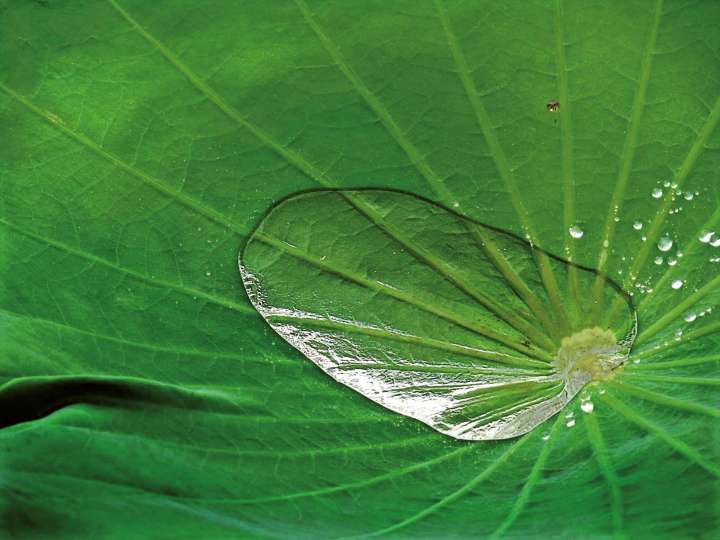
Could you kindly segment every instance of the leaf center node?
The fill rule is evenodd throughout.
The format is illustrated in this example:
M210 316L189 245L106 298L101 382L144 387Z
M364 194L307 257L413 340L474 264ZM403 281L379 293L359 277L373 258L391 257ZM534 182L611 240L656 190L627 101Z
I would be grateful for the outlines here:
M590 380L604 380L608 379L613 369L624 362L623 348L617 341L613 331L596 327L586 328L567 337L563 338L554 363L555 367L565 380L577 375L583 375Z

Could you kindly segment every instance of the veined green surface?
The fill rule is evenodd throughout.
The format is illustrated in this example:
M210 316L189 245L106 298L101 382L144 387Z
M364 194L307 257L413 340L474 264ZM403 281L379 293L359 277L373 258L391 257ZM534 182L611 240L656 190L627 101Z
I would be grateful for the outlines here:
M720 5L713 1L535 2L190 2L0 1L0 261L0 343L4 428L0 430L3 533L22 538L304 538L372 535L385 537L648 538L713 538L718 532L720 438L718 397L720 249L697 239L720 228ZM294 192L322 188L397 189L431 199L470 218L522 236L551 253L605 272L634 294L640 330L624 373L592 392L592 414L571 403L575 426L561 414L521 438L495 442L460 442L373 403L333 381L274 334L248 302L236 272L236 253L270 206ZM598 321L613 316L619 304L603 302ZM545 283L553 282L548 261L536 261ZM663 237L674 240L670 252L657 251ZM574 225L585 233L574 241L567 232ZM549 100L561 102L556 114L545 109Z

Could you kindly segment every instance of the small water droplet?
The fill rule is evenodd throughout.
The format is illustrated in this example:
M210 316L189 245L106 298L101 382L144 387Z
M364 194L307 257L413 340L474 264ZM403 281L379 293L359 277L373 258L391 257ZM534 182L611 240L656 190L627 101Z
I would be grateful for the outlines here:
M576 422L574 418L572 418L567 420L566 425L569 429L570 428L574 427Z
M606 393L606 389L604 388L600 388L598 392L600 395L604 395Z
M571 237L575 239L579 239L583 237L584 233L584 232L581 228L576 225L573 226L569 228L569 233Z
M713 247L720 247L720 237L719 237L710 241L710 245Z
M669 181L664 181L663 184L664 188L665 186L666 188L671 186L671 182Z
M550 437L549 433L547 433L542 436L542 440L545 441L549 440Z
M657 265L662 265L664 261L663 257L659 256L657 256L656 258L655 256L654 263Z
M697 317L698 316L694 313L688 313L684 315L684 320L689 323L695 321Z
M668 265L671 266L675 266L677 263L677 259L673 257L670 257L667 262Z
M583 412L588 414L593 412L594 408L594 404L590 400L586 400L581 403L581 409Z
M662 189L658 188L654 188L651 193L652 197L656 199L658 199L662 197L663 193Z
M677 279L672 282L671 287L676 290L677 290L683 287L684 284L682 280Z
M669 237L665 236L665 237L660 238L657 245L659 250L663 252L667 252L668 251L672 248L673 244L673 242Z
M602 244L603 248L608 248L609 246L609 241L606 239L605 239Z
M210 271L206 271L205 275L209 277L210 276L212 275Z
M683 330L681 329L679 329L675 331L674 335L675 339L679 341L682 338L683 334Z
M691 192L685 192L683 196L684 196L684 199L689 201L693 199L694 198L694 194Z
M699 241L703 243L709 243L714 235L715 233L712 231L703 231L699 237Z
M635 221L633 224L633 228L636 230L641 230L643 226L643 223L639 221Z

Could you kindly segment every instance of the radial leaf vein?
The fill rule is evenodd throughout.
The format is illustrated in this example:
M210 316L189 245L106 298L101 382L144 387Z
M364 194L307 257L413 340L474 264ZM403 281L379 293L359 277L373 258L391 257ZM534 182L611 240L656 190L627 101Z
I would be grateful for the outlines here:
M550 318L545 309L538 298L519 275L515 271L512 266L483 227L468 222L468 229L475 237L497 269L503 275L517 295L520 298L526 303L533 313L548 331L552 335L559 341L562 336L561 332Z
M651 362L647 363L629 364L625 371L633 370L653 370L670 369L678 367L686 367L699 365L709 363L720 362L720 355L711 355L709 356L694 357L675 360Z
M720 276L717 276L692 294L684 300L680 302L667 312L659 319L639 334L636 341L638 345L643 343L656 334L669 326L673 321L677 319L687 310L696 304L704 298L710 293L715 292L720 286Z
M599 274L594 284L592 293L593 303L596 307L597 316L601 313L603 296L602 291L605 280L600 277L605 273L609 251L613 245L616 226L615 217L620 209L631 172L637 144L641 121L646 102L647 89L652 67L658 32L662 15L662 6L663 0L656 0L652 24L643 53L640 69L640 74L634 96L629 125L622 152L622 157L604 229L603 240L597 265Z
M457 273L455 269L441 260L432 253L418 245L406 236L396 227L384 220L381 214L364 201L360 195L342 192L343 196L357 211L368 219L391 238L398 242L404 247L417 259L447 280L459 290L491 311L501 319L515 329L526 334L538 346L550 352L554 352L555 347L548 337L519 316L514 313L512 309L506 308L491 298L472 287Z
M620 539L624 538L623 532L623 511L622 494L619 479L612 461L597 420L593 414L584 414L583 418L589 440L601 472L608 486L611 498L611 504L612 520L615 536L615 538Z
M419 171L442 200L449 204L455 201L454 197L444 184L442 180L430 166L417 148L407 137L378 98L367 86L350 66L336 45L320 26L304 0L294 0L301 12L305 21L312 29L335 64L350 82L354 89L377 116L388 132L395 140L407 155L411 162Z
M256 232L254 237L261 241L294 257L309 263L318 268L364 287L381 293L440 317L459 326L507 346L519 352L538 359L552 359L545 351L525 346L512 337L500 333L457 315L434 303L428 303L415 298L412 294L375 280L368 279L350 270L337 267L283 241L260 232Z
M390 480L396 479L420 470L426 469L462 455L466 453L474 447L472 444L467 444L434 458L405 467L392 470L386 473L361 480L317 489L273 496L268 496L246 499L211 499L206 501L218 504L227 504L248 505L271 502L278 502L309 497L315 497L344 491L348 492L367 487Z
M36 241L47 245L55 249L86 260L126 275L132 278L160 288L175 290L191 297L201 299L241 313L253 313L253 309L247 305L237 303L230 300L214 296L201 290L192 288L185 285L154 278L124 267L93 254L39 234L29 232L0 217L0 224Z
M634 360L640 360L650 356L654 356L676 347L692 341L704 336L720 332L720 320L719 322L707 325L691 332L685 333L678 339L671 339L652 348L643 350L633 356Z
M693 255L698 248L705 245L698 240L700 236L707 231L714 229L720 222L720 207L712 215L694 235L690 244L684 251L684 256L688 259ZM668 266L662 276L656 281L651 290L646 293L638 305L638 309L642 310L647 307L654 296L666 286L667 282L674 274L677 269L682 267L674 266Z
M339 187L336 182L325 175L322 171L295 152L282 145L269 134L248 120L242 115L186 65L171 51L153 36L123 8L114 0L108 0L109 3L126 22L153 47L173 66L186 77L189 82L232 120L242 127L246 129L264 144L286 160L317 183L326 187Z
M573 160L573 139L571 110L572 110L569 93L568 70L566 56L566 47L563 26L563 5L562 0L556 0L555 13L556 63L558 86L558 97L561 104L560 113L561 145L563 189L563 236L565 240L565 254L569 261L575 261L575 245L573 239L568 232L575 224L575 182ZM568 285L573 299L570 303L570 309L576 322L578 317L578 307L581 302L577 270L576 266L570 265L568 272Z
M448 205L452 205L456 202L455 198L415 145L410 141L386 108L350 66L336 45L322 29L311 12L304 0L295 0L296 4L302 13L305 20L315 33L334 62L350 82L353 87L379 119L388 132L395 140L442 201ZM544 280L548 277L549 266L545 263L541 270ZM502 151L497 140L493 139L496 148L493 148L493 156ZM499 165L509 173L509 167L503 153L504 165ZM519 213L523 220L526 213L521 201L520 206L524 213ZM535 307L539 306L539 302L532 302ZM519 193L515 187L517 194L513 196L519 198Z
M640 374L631 373L626 371L623 375L623 378L628 378L635 379L639 381L664 382L675 384L703 385L712 386L720 386L720 378L695 377L689 376L676 376L656 375L644 373Z
M128 173L159 192L193 211L226 228L243 235L247 233L245 229L240 227L225 216L201 202L173 188L121 159L117 156L105 150L98 144L83 134L72 129L62 121L55 114L42 110L29 100L1 82L0 89L16 100L32 112L44 119L63 133L82 145L86 147L118 168Z
M498 363L545 370L548 369L548 363L527 358L516 357L494 351L485 350L423 336L419 336L385 328L380 328L332 319L323 319L311 317L305 317L294 315L283 315L267 314L265 318L276 323L289 323L318 328L324 328L351 333L362 334L385 339L415 344L474 358L492 361ZM461 369L470 369L469 365Z
M14 312L0 307L0 313L9 317L18 319L38 325L44 325L65 332L73 333L116 343L130 347L161 353L174 354L180 356L197 356L210 359L221 358L232 360L243 361L247 360L247 357L241 355L197 349L185 349L177 347L168 347L161 345L146 342L131 340L123 337L115 336L73 326L66 323L62 323L52 320ZM273 359L275 363L287 359L281 358Z
M494 131L491 120L481 100L458 40L455 35L448 15L442 0L436 0L435 3L457 71L479 126L487 143L501 177L510 195L511 201L521 223L533 243L538 243L538 239L529 220L529 216L505 153ZM541 251L535 251L534 255L545 287L555 310L555 315L561 327L563 335L567 333L568 327L563 306L558 287L546 254Z
M683 185L706 146L707 141L720 120L720 96L718 96L704 124L674 177L674 181L680 189ZM655 245L664 224L670 208L673 203L672 197L666 197L658 213L651 223L647 235L647 241L642 244L630 267L623 287L627 290L632 284L632 280L637 278L639 272L643 269L651 250ZM618 311L622 308L622 304L617 299L609 310L605 322L613 320Z
M550 431L548 439L544 443L524 485L517 497L515 502L510 511L506 517L488 538L488 540L496 540L502 536L515 522L525 507L531 495L532 491L541 479L542 473L553 446L559 427L562 423L563 419L562 415L558 415Z
M678 439L673 435L658 425L639 414L619 400L607 394L599 397L622 415L648 432L656 436L675 450L697 465L720 478L720 467L704 458L700 452Z
M101 436L106 437L116 445L118 439L126 440L134 444L151 445L157 445L177 453L181 452L196 453L201 455L209 453L228 456L232 458L244 457L269 458L296 458L369 452L381 452L388 449L410 447L437 440L437 435L423 435L395 440L375 443L355 444L346 446L309 448L301 450L269 448L259 449L241 449L231 443L226 447L198 446L196 442L187 443L175 442L146 435L138 435L116 431L110 431L81 426L48 423L42 426L42 430L64 430L85 432L90 436ZM185 385L181 388L193 388L193 385Z
M716 418L720 418L720 409L707 406L699 403L691 402L680 399L657 392L649 390L627 383L622 383L615 380L608 382L608 384L627 394L636 396L647 401L651 401L670 408L706 415Z
M520 449L530 437L529 433L516 441L504 452L479 474L470 480L458 489L444 497L439 501L404 519L384 528L364 534L349 538L365 538L385 535L389 533L394 532L414 524L434 514L469 493L498 469L503 465L508 462L512 455Z

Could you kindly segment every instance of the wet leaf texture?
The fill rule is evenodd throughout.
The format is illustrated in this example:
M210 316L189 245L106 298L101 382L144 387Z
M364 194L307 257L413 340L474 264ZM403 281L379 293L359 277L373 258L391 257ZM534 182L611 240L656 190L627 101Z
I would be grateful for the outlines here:
M292 197L273 208L250 239L239 264L251 302L279 334L337 380L390 409L418 419L455 438L472 440L501 439L522 435L560 411L592 377L606 376L626 359L635 331L635 314L627 296L611 283L604 283L605 302L622 301L624 308L606 331L610 338L586 347L577 358L578 342L592 342L596 335L590 294L598 276L538 250L525 240L475 222L421 198L399 192L368 190L313 192ZM539 260L552 272L554 289L546 290ZM555 312L552 295L564 309ZM563 291L557 283L569 285Z

